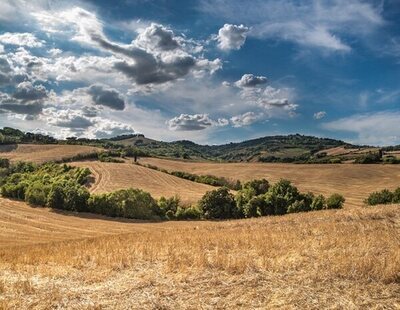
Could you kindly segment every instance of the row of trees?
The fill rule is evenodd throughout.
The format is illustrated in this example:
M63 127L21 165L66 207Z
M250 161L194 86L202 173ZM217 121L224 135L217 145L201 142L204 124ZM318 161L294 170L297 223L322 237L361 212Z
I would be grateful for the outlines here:
M292 185L290 181L286 180L281 180L271 186L267 180L261 179L248 182L244 184L242 189L234 196L227 188L223 187L205 194L199 202L199 207L202 211L205 218L212 219L245 218L274 215L281 215L289 213L303 212L326 209L341 209L345 201L344 197L338 194L333 194L327 199L322 195L315 196L313 193L300 193L296 187Z
M366 204L369 205L389 204L396 203L400 203L400 187L396 189L393 192L387 189L384 189L384 190L371 193L365 201Z
M244 218L273 215L282 215L288 213L337 208L341 208L344 202L344 198L336 193L327 199L321 195L316 196L311 193L302 193L287 180L281 180L271 186L266 179L254 180L246 183L234 196L226 186L207 192L195 206L187 207L182 206L178 197L154 199L150 194L139 189L128 189L100 195L90 195L88 191L84 185L89 181L90 170L86 168L71 167L64 164L47 163L39 166L29 163L19 163L11 166L8 161L0 161L0 166L8 172L0 181L1 196L23 200L30 204L71 211L96 213L113 217L121 217L148 220L201 219L221 219Z

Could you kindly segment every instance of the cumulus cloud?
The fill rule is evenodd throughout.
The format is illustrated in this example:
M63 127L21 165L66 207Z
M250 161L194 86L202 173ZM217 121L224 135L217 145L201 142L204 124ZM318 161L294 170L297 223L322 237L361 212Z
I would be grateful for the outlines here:
M246 87L255 87L267 83L267 78L263 76L256 76L252 74L244 74L241 78L241 79L235 82L235 84L236 86L241 88Z
M146 28L140 30L138 36L129 44L122 44L110 41L103 32L103 25L96 15L76 6L75 8L56 14L49 14L48 12L36 13L35 16L45 29L52 31L60 31L66 26L71 28L72 24L73 39L82 43L96 46L110 53L115 57L112 68L130 78L138 85L164 84L184 77L190 73L203 72L208 69L211 74L220 67L221 62L210 61L201 57L196 57L190 53L192 49L186 49L187 46L192 45L189 41L175 35L173 31L159 24L152 24Z
M314 113L313 117L315 118L313 119L319 120L325 117L327 113L324 111L320 111L315 113Z
M125 107L125 102L120 93L116 89L110 88L106 86L98 84L94 84L96 85L92 85L88 88L88 92L92 97L94 104L99 105L106 106L112 109L117 110L123 110Z
M228 125L229 121L223 118L221 118L215 121L210 118L208 114L196 114L192 115L186 114L182 114L169 120L167 124L170 130L177 131L192 131L203 130L210 127L215 126L224 126Z
M148 27L146 28L139 34L135 40L136 45L145 49L167 51L174 50L180 46L177 40L174 36L173 30L168 29L162 25L153 23Z
M242 47L245 42L249 28L242 25L225 24L221 29L220 27L217 38L218 42L218 47L223 50L238 50Z
M7 32L1 35L0 36L0 43L4 44L21 46L34 47L42 47L44 42L36 38L37 37L30 33L13 33Z
M26 81L21 83L17 85L16 90L13 94L13 98L20 100L23 102L25 102L39 100L49 97L46 88L42 85L33 85L30 81Z
M349 43L354 40L344 40L350 36L358 40L366 38L373 33L380 27L384 25L384 20L381 15L380 6L366 1L358 0L315 1L301 2L293 0L253 0L250 7L247 2L239 0L202 0L200 9L233 23L238 22L244 22L252 27L249 35L257 38L284 41L288 41L307 48L313 48L328 51L348 52L352 49Z
M85 116L84 112L79 110L66 109L64 110L58 110L54 108L48 108L43 110L43 115L47 122L49 124L54 126L63 127L74 129L79 129L83 130L93 125L94 123L92 120Z
M263 118L263 114L261 113L256 113L251 111L243 114L234 116L230 118L230 120L232 124L232 126L237 128L250 125L258 121Z
M358 114L343 118L330 122L324 123L322 127L329 130L336 131L341 131L354 133L357 137L355 142L362 144L375 145L395 145L400 144L400 128L398 125L400 117L400 111L382 111L382 112L363 114Z
M125 124L120 122L102 118L97 118L95 125L89 128L86 134L86 136L100 139L104 139L114 137L119 135L123 135L137 133L131 125Z

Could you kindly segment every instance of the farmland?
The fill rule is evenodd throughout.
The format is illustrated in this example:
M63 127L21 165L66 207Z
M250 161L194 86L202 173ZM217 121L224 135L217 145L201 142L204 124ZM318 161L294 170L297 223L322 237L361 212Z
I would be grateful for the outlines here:
M72 163L73 166L86 167L90 169L95 179L94 183L89 189L94 193L102 193L114 191L119 189L134 188L139 188L148 192L158 198L162 196L169 197L179 195L183 202L193 203L200 199L203 194L207 191L215 189L214 187L189 181L158 171L132 164L126 163L105 163L93 161L88 161L84 162L78 162Z
M201 308L334 308L377 308L395 309L400 306L399 283L400 266L399 239L400 211L398 206L332 210L257 219L220 222L181 222L149 223L113 220L70 213L59 214L46 209L30 208L24 204L2 199L0 218L2 224L0 231L0 307L5 308L18 308L45 309L55 307L89 309L104 308L108 309Z
M348 199L343 210L330 210L248 219L225 221L176 221L154 222L113 218L87 213L72 212L29 206L23 202L0 198L0 309L46 309L50 308L85 309L144 309L285 308L347 308L398 309L400 305L400 205L365 207L362 201L369 192L386 187L391 189L400 184L400 165L359 165L351 164L329 165L307 165L252 163L221 163L181 161L141 157L140 164L151 164L170 171L177 170L200 174L211 174L244 181L264 177L273 182L281 178L292 180L300 189L326 194L340 192ZM137 187L149 192L155 197L179 195L185 204L194 203L207 191L216 188L183 179L127 161L123 163L110 163L95 161L81 161L70 163L75 166L90 168L93 176L89 189L92 193L111 192L122 188ZM39 145L32 157L43 160L48 149ZM53 150L53 157L62 154Z
M368 193L385 188L393 189L400 184L400 165L367 165L345 164L288 164L256 163L217 163L170 160L154 158L142 158L140 162L157 166L171 171L178 170L198 174L209 174L247 181L256 178L265 178L274 183L281 178L285 178L290 180L303 191L310 191L327 195L336 192L343 194L347 201L347 206L362 206L365 198Z
M49 161L54 161L75 156L79 154L86 154L91 153L98 152L102 149L96 147L76 145L60 145L52 144L48 145L34 144L14 144L12 145L0 145L0 157L9 159L14 162L19 161L28 161L36 163L41 163Z

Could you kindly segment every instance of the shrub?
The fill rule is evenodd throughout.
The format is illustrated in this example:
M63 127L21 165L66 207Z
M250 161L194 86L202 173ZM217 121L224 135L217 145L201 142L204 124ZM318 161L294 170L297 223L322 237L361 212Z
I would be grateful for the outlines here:
M28 185L25 192L25 196L24 198L27 203L34 205L45 206L47 202L47 198L49 191L49 186L37 181L32 183Z
M180 207L179 206L175 215L175 218L179 220L188 220L188 219L192 220L201 219L202 215L203 215L200 209L196 207L192 206L187 208Z
M162 197L158 200L158 205L163 215L164 216L168 219L174 219L176 213L180 204L180 198L177 196L176 196L168 198Z
M207 192L201 199L199 202L199 206L204 215L205 218L210 219L225 219L234 217L236 207L234 197L229 191L229 189L225 187L221 188Z
M268 191L269 187L269 182L265 179L256 179L245 183L243 186L244 189L253 189L255 193L255 195L260 195L264 194Z
M326 200L324 196L322 195L318 195L316 196L315 196L311 204L311 210L319 210L326 209Z
M112 193L99 195L93 195L88 201L88 209L90 212L102 214L115 217L117 216L129 218L146 220L151 219L159 219L162 213L156 202L149 193L143 191L138 189L128 189L124 190L120 190Z
M342 195L338 194L334 193L336 194L333 194L327 199L326 204L326 208L329 209L340 209L342 208L345 201L345 199Z
M298 199L300 194L297 188L291 184L291 182L287 180L282 179L273 185L272 185L270 189L266 195L266 200L269 204L274 206L274 215L282 215L287 213L288 207L294 203Z
M264 211L266 202L263 196L259 195L251 198L245 206L244 205L243 211L244 215L246 218L263 216Z
M374 192L369 195L365 202L369 205L387 204L392 203L393 199L394 201L395 196L392 192L386 189L383 190L379 192ZM399 193L398 191L395 198L397 199Z
M396 203L400 203L400 187L398 187L393 193L392 202L398 204Z

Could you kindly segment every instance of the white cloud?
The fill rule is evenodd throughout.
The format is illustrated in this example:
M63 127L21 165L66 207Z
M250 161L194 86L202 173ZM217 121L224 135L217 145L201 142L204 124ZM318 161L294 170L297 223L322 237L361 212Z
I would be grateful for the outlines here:
M256 76L252 74L244 74L241 78L241 79L235 82L235 84L236 86L241 88L246 87L254 87L267 83L267 78L263 76Z
M349 52L351 47L349 42L354 41L345 39L350 36L358 40L367 37L384 24L384 20L381 15L380 6L375 7L370 3L360 0L312 1L278 0L255 0L250 3L239 0L202 0L200 8L208 13L213 14L230 22L243 22L252 27L248 35L259 38L286 41L292 42L307 48L311 47L328 51Z
M313 117L315 118L313 119L319 120L325 117L327 113L324 111L320 111L315 113L314 113Z
M375 145L391 145L400 144L400 127L398 126L400 118L400 111L383 111L379 112L366 114L358 114L343 118L323 124L323 128L334 131L344 131L353 133L357 135L356 143Z
M261 113L257 113L259 114L250 111L243 114L234 116L230 118L230 120L232 124L233 127L241 127L250 125L258 121L263 118L264 115Z
M42 47L44 42L36 38L33 34L29 33L13 33L7 32L1 35L0 36L0 42L4 44L20 46L35 47Z
M242 47L245 42L249 28L243 25L239 25L225 24L221 29L220 27L217 38L218 42L218 47L223 50L238 50Z
M4 53L4 46L0 44L0 53Z
M213 126L225 126L229 124L228 120L221 118L215 121L211 119L208 114L198 114L190 115L186 114L182 114L178 116L171 119L167 122L169 129L175 131L194 131L201 130L209 128Z

